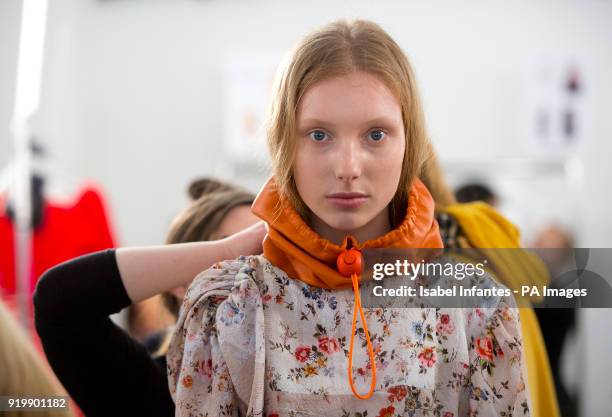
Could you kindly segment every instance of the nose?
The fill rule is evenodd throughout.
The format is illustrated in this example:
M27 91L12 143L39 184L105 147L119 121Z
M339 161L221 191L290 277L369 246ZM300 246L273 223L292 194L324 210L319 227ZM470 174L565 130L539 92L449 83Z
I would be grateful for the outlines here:
M350 182L358 178L361 174L361 167L359 141L349 138L340 141L340 145L338 148L338 152L335 156L336 162L336 168L335 166L337 180L338 179L345 182Z

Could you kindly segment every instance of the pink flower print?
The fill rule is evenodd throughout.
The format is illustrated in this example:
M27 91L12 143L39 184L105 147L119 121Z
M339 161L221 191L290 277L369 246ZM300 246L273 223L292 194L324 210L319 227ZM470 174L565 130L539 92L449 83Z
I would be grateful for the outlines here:
M494 360L493 359L493 345L492 340L488 337L483 338L477 338L475 342L477 352L480 358L490 361Z
M451 319L449 315L450 314L442 314L439 319L437 325L436 329L438 333L444 333L451 334L454 330L454 324Z
M193 384L193 378L189 375L188 375L184 377L182 381L182 385L187 388L191 388Z
M328 355L332 354L340 350L340 345L337 339L326 336L321 336L318 341L318 346L321 351Z
M306 362L308 359L310 355L311 349L309 346L299 346L295 351L294 355L297 360L302 363Z
M390 388L386 391L390 394L388 398L391 402L397 401L401 401L406 397L407 393L407 388L404 386L395 386Z
M425 348L419 353L418 358L423 366L430 367L436 362L435 352L433 347L427 347L429 348Z
M387 407L381 408L377 417L392 417L394 414L395 409L394 406L389 406Z
M207 359L209 360L204 360L200 362L199 366L199 370L200 374L208 378L212 377L212 359Z

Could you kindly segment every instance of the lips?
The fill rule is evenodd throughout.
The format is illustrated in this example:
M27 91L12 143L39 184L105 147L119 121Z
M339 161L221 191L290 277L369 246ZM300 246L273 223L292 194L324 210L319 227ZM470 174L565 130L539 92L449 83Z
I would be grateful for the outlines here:
M354 198L367 197L367 195L363 193L353 192L339 192L341 193L336 193L328 195L327 197L332 198Z
M329 202L337 207L342 208L352 209L357 208L366 202L368 198L367 194L355 192L341 192L339 193L334 193L326 196Z

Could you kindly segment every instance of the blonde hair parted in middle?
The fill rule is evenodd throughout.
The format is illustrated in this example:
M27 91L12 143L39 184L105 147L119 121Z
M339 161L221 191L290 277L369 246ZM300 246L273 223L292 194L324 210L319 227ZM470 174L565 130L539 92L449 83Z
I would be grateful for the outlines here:
M420 172L423 164L430 154L430 150L421 103L414 74L407 58L397 43L378 24L365 20L338 20L326 25L303 38L279 68L275 82L267 127L267 136L273 174L281 195L285 197L305 220L309 220L310 212L298 193L293 174L293 164L296 153L297 110L301 99L307 90L319 81L333 77L345 75L355 71L363 71L378 77L396 96L401 106L406 140L406 145L400 181L390 208L390 219L393 226L403 220L408 201L408 189L413 180Z

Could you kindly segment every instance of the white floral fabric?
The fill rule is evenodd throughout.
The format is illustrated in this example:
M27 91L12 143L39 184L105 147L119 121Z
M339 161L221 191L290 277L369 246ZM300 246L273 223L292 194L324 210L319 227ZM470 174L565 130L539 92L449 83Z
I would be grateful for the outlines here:
M361 417L424 416L450 417L465 416L529 416L529 404L518 312L511 297L502 297L490 308L364 308L370 336L375 353L377 376L375 393L366 401L353 396L348 380L348 355L354 299L352 289L330 290L314 287L293 278L274 266L261 254L220 262L197 276L185 296L167 356L170 391L176 404L176 416L316 416ZM360 393L368 393L371 371L363 328L358 320L353 361L354 383Z

